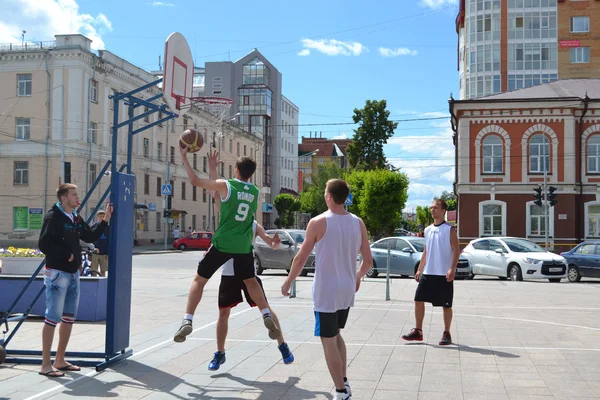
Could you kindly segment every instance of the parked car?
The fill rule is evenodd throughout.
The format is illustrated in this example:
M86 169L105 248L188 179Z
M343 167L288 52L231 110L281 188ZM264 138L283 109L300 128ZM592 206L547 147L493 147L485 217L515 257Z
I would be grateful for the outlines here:
M579 282L582 277L600 278L600 242L592 242L588 241L581 243L577 246L569 251L561 253L559 254L566 259L568 265L567 272L568 278L570 282Z
M509 278L513 281L520 281L524 279L547 279L551 282L558 282L567 277L567 263L564 257L547 251L535 243L527 239L512 237L495 237L491 238L483 238L472 240L463 250L463 254L470 262L474 275L485 275L496 276L502 279Z
M265 231L272 237L276 232L281 240L281 245L279 249L274 250L258 236L254 245L255 258L255 266L258 275L262 274L264 270L271 269L276 269L285 270L289 273L292 261L297 252L300 248L304 240L306 234L306 230L286 229L274 229ZM314 272L315 264L314 265L315 256L314 251L309 257L303 270L300 276L305 276L310 272Z
M422 256L425 245L425 239L419 237L408 236L404 237L390 237L381 239L371 245L371 249L373 257L373 267L368 271L367 276L373 278L386 273L387 265L387 254L388 246L390 246L390 274L397 275L404 277L415 276L417 270ZM471 270L468 259L460 255L455 276L458 278L467 278L471 277Z
M210 247L213 233L209 232L199 231L194 231L189 236L176 239L173 243L173 247L180 250L193 249L207 249Z

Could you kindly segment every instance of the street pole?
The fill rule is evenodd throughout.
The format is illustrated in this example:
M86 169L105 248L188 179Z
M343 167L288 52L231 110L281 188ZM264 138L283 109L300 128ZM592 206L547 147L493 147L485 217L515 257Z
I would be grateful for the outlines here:
M386 276L386 301L390 301L390 273L391 253L391 243L388 243L387 248L387 255Z
M543 208L544 206L545 229L544 228L545 236L545 246L546 252L548 249L548 241L549 219L549 208L547 188L547 169L546 160L547 156L546 147L546 136L547 135L543 134L543 146L544 150L543 154L544 154L543 162L544 182L543 187L544 199Z
M164 216L164 210L166 210L168 203L168 195L164 195L163 205L164 227L164 249L167 250L168 248L168 217ZM166 168L165 183L167 186L169 183L170 169L169 136L169 132L167 132L166 137L166 147L165 151L166 155L165 160L167 164ZM174 132L174 126L175 122L174 118L171 122L171 131Z

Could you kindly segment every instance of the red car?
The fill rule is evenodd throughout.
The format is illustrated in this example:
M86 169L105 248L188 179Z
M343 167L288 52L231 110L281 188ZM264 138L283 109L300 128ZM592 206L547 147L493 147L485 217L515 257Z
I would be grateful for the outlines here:
M173 242L173 247L180 250L193 249L207 249L210 247L213 233L209 232L195 231L188 236L177 239Z

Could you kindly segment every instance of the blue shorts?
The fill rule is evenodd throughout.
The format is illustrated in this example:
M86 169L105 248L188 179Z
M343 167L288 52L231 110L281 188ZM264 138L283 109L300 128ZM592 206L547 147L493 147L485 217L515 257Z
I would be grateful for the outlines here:
M80 281L79 270L75 273L70 273L54 269L44 268L44 279L46 300L45 323L54 327L60 322L71 324L75 321L79 302L80 292Z

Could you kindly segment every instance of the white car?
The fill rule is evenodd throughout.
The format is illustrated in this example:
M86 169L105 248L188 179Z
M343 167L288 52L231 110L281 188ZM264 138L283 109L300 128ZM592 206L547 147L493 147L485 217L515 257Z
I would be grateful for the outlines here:
M471 265L473 275L487 275L496 276L502 279L509 278L513 281L521 281L525 279L547 279L551 282L558 282L567 277L567 263L564 257L547 251L535 243L527 239L512 237L491 237L472 240L463 250L462 255L468 259Z

